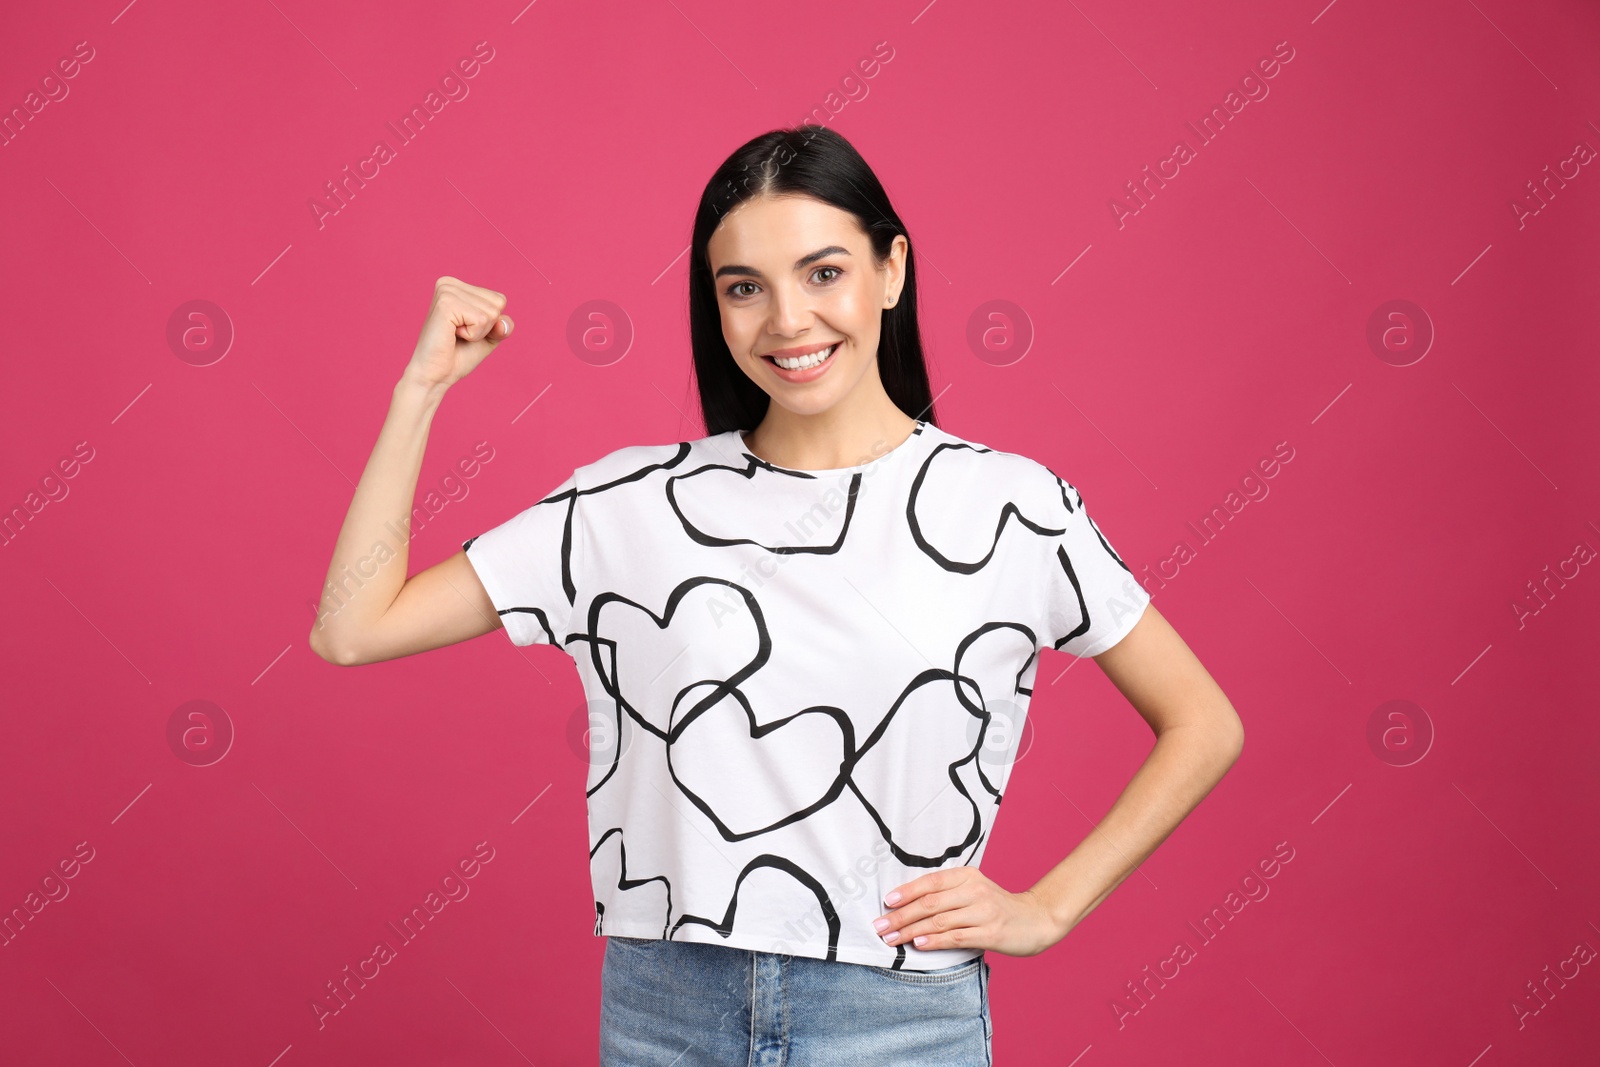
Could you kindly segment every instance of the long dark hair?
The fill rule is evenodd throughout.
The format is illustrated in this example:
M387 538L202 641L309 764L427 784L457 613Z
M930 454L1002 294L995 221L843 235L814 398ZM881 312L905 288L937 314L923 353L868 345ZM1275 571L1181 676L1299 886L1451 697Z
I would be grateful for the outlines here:
M904 284L894 307L883 309L877 367L888 397L909 417L938 425L920 337L914 244L874 173L850 142L832 129L807 124L794 129L776 129L748 141L727 158L707 183L695 217L690 260L689 313L695 377L708 435L756 429L766 414L771 399L737 366L723 336L718 301L708 255L710 236L728 211L757 195L805 195L853 214L868 235L878 267L884 266L895 236L907 236Z

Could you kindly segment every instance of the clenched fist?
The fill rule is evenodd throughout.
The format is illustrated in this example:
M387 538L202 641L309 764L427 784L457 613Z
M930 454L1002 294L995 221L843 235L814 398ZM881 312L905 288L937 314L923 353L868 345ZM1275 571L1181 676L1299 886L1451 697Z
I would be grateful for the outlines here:
M506 304L506 296L496 291L471 285L446 275L437 280L432 304L406 374L420 384L443 387L451 385L474 369L513 329L512 320L502 314Z

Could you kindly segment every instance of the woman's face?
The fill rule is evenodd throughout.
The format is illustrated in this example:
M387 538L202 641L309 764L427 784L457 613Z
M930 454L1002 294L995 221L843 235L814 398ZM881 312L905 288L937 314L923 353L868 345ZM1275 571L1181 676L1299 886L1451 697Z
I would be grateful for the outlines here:
M882 391L876 363L882 312L899 299L907 240L898 235L882 270L873 261L870 241L852 214L811 198L758 196L745 201L727 214L709 239L708 254L726 342L739 368L777 403L795 414L815 414L831 408L865 382ZM800 356L837 346L822 365L787 370L771 356Z

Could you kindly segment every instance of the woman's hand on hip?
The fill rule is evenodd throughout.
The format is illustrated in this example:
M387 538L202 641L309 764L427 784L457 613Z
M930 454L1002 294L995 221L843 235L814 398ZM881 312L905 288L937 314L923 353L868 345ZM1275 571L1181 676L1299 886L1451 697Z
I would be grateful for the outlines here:
M904 945L924 952L939 949L986 949L1013 956L1035 956L1061 940L1064 935L1041 901L1026 891L1014 894L1000 887L975 867L961 866L931 872L895 888L883 902L893 907L878 920L878 936L891 946Z

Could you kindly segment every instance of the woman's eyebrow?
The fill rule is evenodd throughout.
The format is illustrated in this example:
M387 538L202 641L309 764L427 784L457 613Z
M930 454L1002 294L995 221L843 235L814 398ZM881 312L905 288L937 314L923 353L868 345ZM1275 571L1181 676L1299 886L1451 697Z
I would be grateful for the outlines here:
M795 262L793 269L798 271L823 258L834 255L849 255L848 250L840 246L832 245L809 254ZM765 277L760 271L752 267L741 265L725 265L716 271L715 277L719 278L728 275L747 275L755 277Z

